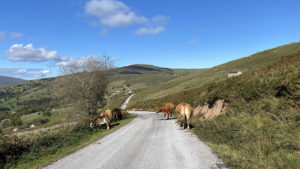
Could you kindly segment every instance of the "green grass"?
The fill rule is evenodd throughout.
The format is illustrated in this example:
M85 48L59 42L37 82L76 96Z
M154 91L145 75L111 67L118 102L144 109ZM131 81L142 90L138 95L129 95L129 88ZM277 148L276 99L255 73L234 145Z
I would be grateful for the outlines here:
M177 93L181 91L185 91L203 86L209 83L217 81L221 81L227 78L228 73L238 71L244 72L258 69L275 62L281 58L281 57L296 54L300 51L300 43L294 43L282 46L272 49L257 53L250 56L235 60L212 68L208 69L201 70L197 72L168 81L164 83L144 88L138 91L129 104L129 108L144 101L170 95L173 93Z
M124 95L122 92L121 94L116 96L111 100L109 102L104 108L105 109L111 109L111 110L115 108L120 108L121 106L126 100L130 95Z
M33 114L29 114L21 116L21 120L24 121L31 119L38 118L38 117L42 117L42 115L37 113L31 113Z
M40 168L45 166L61 158L82 148L117 130L118 129L128 123L136 117L135 115L128 115L124 120L118 121L118 125L113 127L109 130L103 129L90 129L87 123L82 126L78 126L74 128L61 129L48 133L48 134L35 137L29 137L30 140L34 140L32 145L31 141L25 141L27 137L23 138L25 143L30 143L31 146L29 147L25 146L25 150L20 147L24 145L21 140L17 141L20 143L7 143L10 144L18 144L18 146L14 145L16 153L20 150L20 154L23 150L25 152L17 157L15 162L11 161L5 165L5 167L14 168ZM12 151L11 149L7 151Z
M152 109L166 102L172 102L176 104L185 101L195 106L207 104L213 105L217 99L225 100L227 106L226 113L211 120L200 121L201 115L194 116L192 120L193 132L213 148L214 152L228 165L232 168L299 168L300 164L300 70L300 53L298 54L283 57L278 61L270 65L257 70L250 71L238 77L210 83L201 87L176 93L163 97L144 101L133 106L137 108Z
M125 67L117 68L113 77L112 84L116 89L116 87L118 88L122 87L124 83L129 86L132 90L138 90L142 88L158 84L189 74L199 71L201 70L197 69L171 69L158 67L150 65L131 65Z

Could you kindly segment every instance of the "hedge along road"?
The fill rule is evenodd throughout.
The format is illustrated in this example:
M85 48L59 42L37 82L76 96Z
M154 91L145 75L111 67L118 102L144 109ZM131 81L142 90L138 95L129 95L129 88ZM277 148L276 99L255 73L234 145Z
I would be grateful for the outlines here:
M136 112L129 112L138 114L138 117L123 127L111 134L84 148L70 155L65 157L50 165L46 168L60 169L64 168L73 169L183 169L220 168L223 162L212 153L211 149L190 132L186 131L179 127L175 119L163 121L163 114L156 114L152 112L148 112L134 111Z

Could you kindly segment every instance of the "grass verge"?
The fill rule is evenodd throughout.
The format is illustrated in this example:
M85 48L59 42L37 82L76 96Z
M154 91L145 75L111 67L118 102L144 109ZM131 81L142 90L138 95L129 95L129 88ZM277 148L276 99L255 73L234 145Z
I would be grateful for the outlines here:
M126 118L122 120L112 124L113 126L111 130L101 129L88 129L88 126L80 124L75 127L71 129L57 131L53 131L44 135L33 138L11 138L11 140L4 140L3 137L0 141L0 150L7 150L7 155L2 153L6 151L0 151L0 156L2 160L6 160L6 163L0 167L1 168L39 168L46 166L51 163L90 144L111 133L128 123L136 117L136 115L129 114Z

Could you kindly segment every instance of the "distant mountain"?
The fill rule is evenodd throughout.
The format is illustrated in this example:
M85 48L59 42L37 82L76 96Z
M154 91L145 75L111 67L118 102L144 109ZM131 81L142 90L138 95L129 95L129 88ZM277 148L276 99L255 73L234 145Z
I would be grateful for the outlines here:
M25 81L25 80L17 78L2 76L0 76L0 87L6 86L9 85L14 84Z
M123 86L123 84L130 86L130 88L134 90L139 89L153 85L155 85L163 83L176 78L200 71L202 70L200 69L176 69L164 68L151 65L141 64L134 64L136 65L131 65L115 69L115 72L112 80L111 87L115 88L119 88Z

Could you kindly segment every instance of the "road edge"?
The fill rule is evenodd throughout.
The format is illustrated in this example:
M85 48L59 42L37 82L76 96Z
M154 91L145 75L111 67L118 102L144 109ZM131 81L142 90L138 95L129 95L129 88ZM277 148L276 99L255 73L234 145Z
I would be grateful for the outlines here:
M120 123L121 124L115 127L110 130L106 130L101 132L98 132L91 136L91 137L84 140L77 145L75 146L63 148L57 151L56 153L48 155L42 157L37 160L31 161L27 163L21 163L16 166L17 169L26 168L42 168L52 164L53 163L57 161L86 147L94 143L108 135L109 135L116 131L122 127L127 125L138 116L134 114L130 114L130 117L121 121L119 121Z

